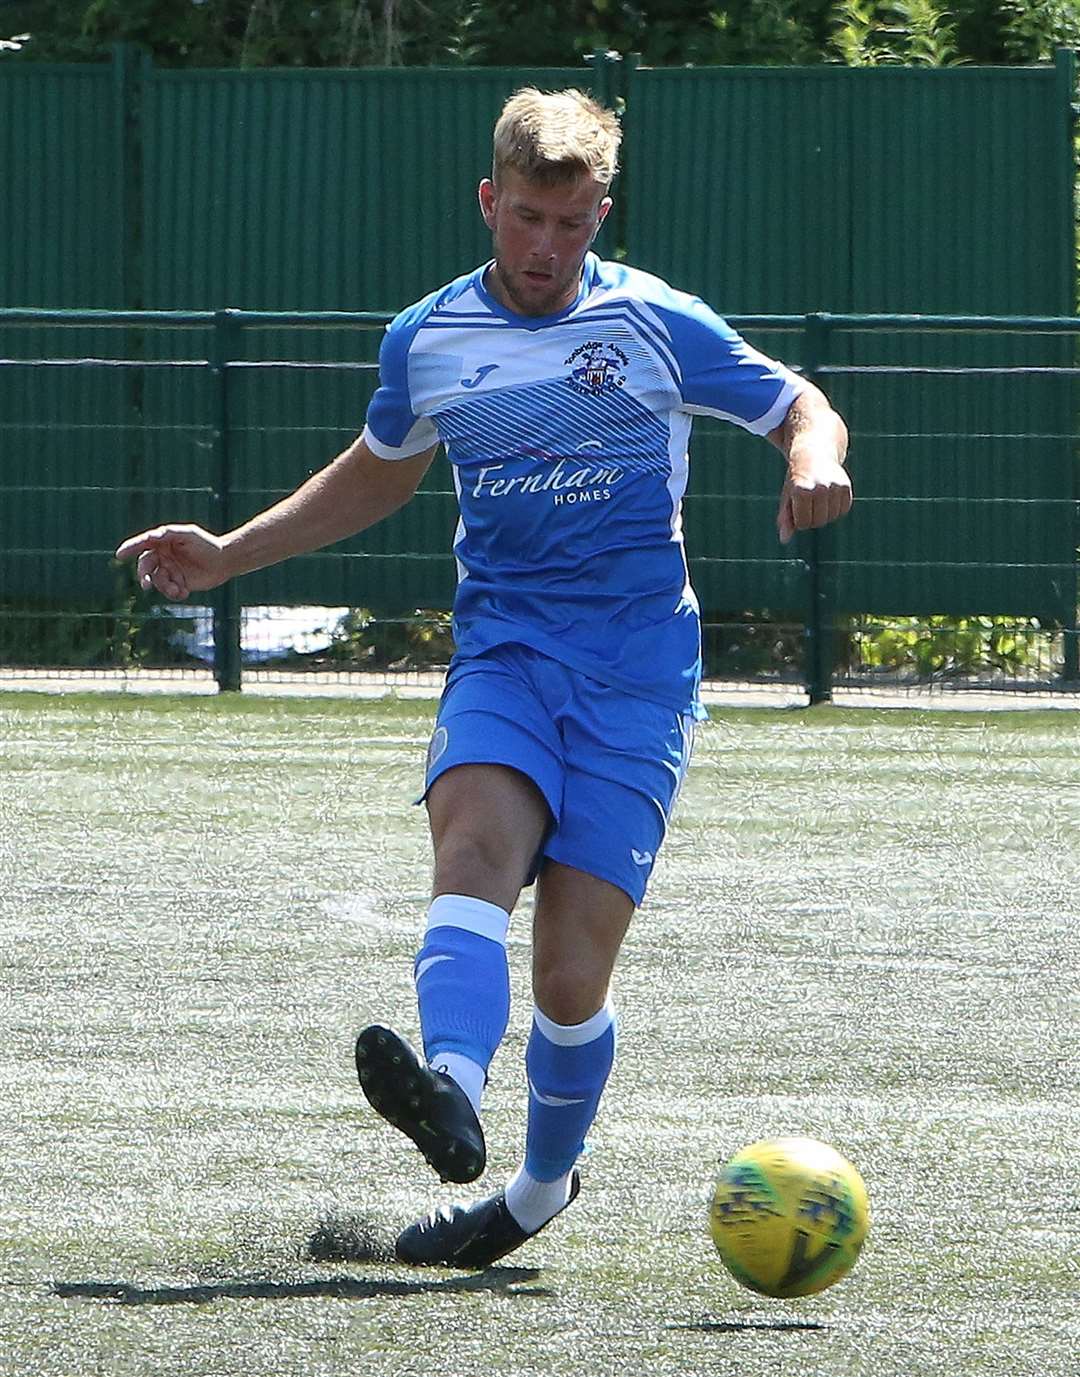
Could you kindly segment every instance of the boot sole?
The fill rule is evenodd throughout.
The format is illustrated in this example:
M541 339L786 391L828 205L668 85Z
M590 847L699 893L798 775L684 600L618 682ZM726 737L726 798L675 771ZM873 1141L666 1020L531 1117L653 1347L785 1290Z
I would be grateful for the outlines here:
M436 1086L435 1073L419 1062L407 1044L389 1029L374 1027L363 1031L356 1041L356 1063L360 1085L370 1105L383 1119L411 1139L442 1181L463 1184L476 1180L484 1171L487 1153L452 1137L431 1123Z

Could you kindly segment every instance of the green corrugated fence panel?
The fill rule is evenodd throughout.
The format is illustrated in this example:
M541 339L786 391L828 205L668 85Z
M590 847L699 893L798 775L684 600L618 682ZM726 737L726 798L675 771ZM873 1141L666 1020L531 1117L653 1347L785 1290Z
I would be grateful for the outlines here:
M1072 312L1070 95L1055 69L917 71L819 69L638 70L629 83L623 200L632 260L704 295L724 313L862 309ZM471 193L488 166L491 117L519 84L588 86L604 75L584 69L535 71L167 72L141 68L143 234L138 280L144 306L395 309L486 256L489 245ZM823 379L852 422L859 507L831 538L837 606L850 610L1031 612L1064 618L1072 592L1075 400L1072 380L1042 376L1007 380L857 375ZM4 585L8 594L110 597L113 577L103 556L126 528L168 516L213 521L213 389L206 370L2 371L0 425L4 427ZM133 189L122 174L122 67L19 68L0 73L0 169L16 193L0 199L0 300L40 304L119 306L125 270L120 208ZM686 523L695 579L706 611L806 611L799 549L780 549L772 532L781 463L766 447L726 427L697 422ZM293 486L358 432L375 375L366 370L238 370L232 379L234 519L239 520ZM392 522L337 551L247 580L245 599L444 604L452 588L453 499L441 459L415 502ZM3 353L25 357L72 350L149 360L208 356L210 331L61 332L5 329ZM378 330L244 330L245 360L373 363ZM958 364L973 357L968 339L843 332L830 339L830 364ZM978 346L984 363L1069 363L1070 339L995 338ZM801 333L754 336L769 353L800 363ZM1004 564L991 541L1008 503L1011 554ZM55 544L56 558L14 554Z
M217 72L153 70L145 78L144 198L145 202L144 305L195 308L396 310L488 257L489 239L475 204L474 187L491 166L491 123L505 97L521 84L588 85L587 68L526 70L420 68L390 70Z
M924 615L1009 614L1068 624L1075 614L1077 591L1076 417L1080 411L1080 377L1067 373L1007 372L1011 369L1060 368L1076 361L1076 337L1023 334L894 333L881 329L860 331L857 342L836 337L833 353L856 353L888 368L957 368L959 358L971 367L1004 370L982 374L907 372L827 374L821 381L849 422L856 503L850 516L822 536L832 609L838 614ZM692 577L707 617L754 609L801 619L807 614L808 586L799 566L800 546L780 547L775 534L775 516L782 474L779 455L729 427L696 420L685 525ZM753 343L801 363L801 343L752 334Z
M845 170L834 166L822 189L827 194L832 177L844 176L852 224L850 261L839 268L849 282L848 297L853 311L1068 315L1074 310L1075 270L1068 231L1071 170L1069 100L1054 66L1034 68L866 69L847 73L842 96L851 111Z
M13 64L0 67L0 299L0 306L119 307L123 304L123 207L118 94L113 69L106 65L39 66Z
M639 69L632 77L628 98L624 186L628 260L702 296L723 313L801 313L823 309L846 311L852 306L846 270L852 249L850 186L846 171L849 115L844 72L822 69L703 68L699 69Z
M640 69L630 78L626 186L629 259L708 299L721 313L835 311L1071 315L1073 302L1071 98L1061 67L1027 69L712 68L692 72ZM853 425L852 469L861 504L832 538L844 563L833 579L838 605L847 610L924 614L966 610L1068 618L1076 596L1073 575L1030 566L1075 563L1073 444L1077 401L1074 380L913 377L823 381ZM692 574L708 614L763 608L799 615L807 610L797 568L771 535L776 482L758 445L697 423L687 524ZM972 359L970 341L951 334L918 341L875 332L834 334L828 361L841 364L961 364ZM995 339L979 346L984 363L1066 365L1075 358L1071 339ZM775 336L754 340L769 353L799 363L800 343ZM925 500L937 484L959 500L938 507ZM999 541L1004 532L1013 548L1003 565ZM1012 502L1006 531L1001 527L1005 500ZM905 424L918 433L900 439Z
M859 518L833 538L851 564L838 571L836 593L840 606L883 613L1012 613L1068 622L1076 607L1073 445L1077 413L1076 379L1052 375L924 376L858 377L841 386L859 435L853 462L862 474ZM1054 68L968 69L927 74L902 70L858 73L850 88L858 103L850 157L853 220L860 228L851 265L853 309L1068 315L1074 310L1074 265L1069 222L1073 163L1067 92ZM891 364L1063 367L1076 361L1075 340L1063 336L909 337L877 334L838 340L840 361Z
M858 498L851 517L828 535L828 549L836 563L831 584L837 610L889 614L1011 614L1067 623L1074 617L1077 597L1076 431L1080 379L1068 373L1005 371L1010 369L1061 368L1076 363L1076 337L1026 334L917 336L880 332L861 337L857 352L893 367L954 367L961 356L968 365L1001 371L971 374L903 372L828 376L823 380L840 410L850 416L853 433L851 463Z
M1067 224L1070 190L1069 99L1057 69L776 68L638 69L631 79L627 128L626 198L629 259L702 296L722 312L899 311L1040 314L1071 314L1074 270Z
M119 94L110 66L27 66L13 63L0 71L0 306L119 307L123 302L124 247ZM122 376L10 367L0 370L0 597L112 595L108 567L95 557L70 552L92 546L107 503L99 488L110 480L117 426L124 420L125 392ZM63 354L72 343L85 354L99 353L105 336L95 329L82 329L75 338L54 327L29 327L3 330L0 354L21 360Z
M128 582L119 580L109 556L123 533L161 519L165 510L202 523L212 521L207 464L211 407L206 370L174 367L150 370L98 365L65 368L11 367L0 370L0 387L4 395L4 452L0 480L0 598L69 605L111 605ZM53 356L123 359L131 354L131 333L120 329L56 330L48 332L61 341ZM141 396L148 400L146 412L135 404ZM0 332L4 350L12 342Z

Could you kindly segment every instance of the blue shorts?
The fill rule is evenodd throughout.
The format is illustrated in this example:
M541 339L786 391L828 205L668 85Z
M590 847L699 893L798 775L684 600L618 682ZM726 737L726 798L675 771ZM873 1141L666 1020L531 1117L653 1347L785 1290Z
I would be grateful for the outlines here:
M573 867L618 886L640 904L690 759L694 717L630 695L590 678L526 646L509 643L451 666L428 752L425 793L444 772L462 764L497 764L515 768L533 781L546 799L552 820L537 857L530 883L545 858Z

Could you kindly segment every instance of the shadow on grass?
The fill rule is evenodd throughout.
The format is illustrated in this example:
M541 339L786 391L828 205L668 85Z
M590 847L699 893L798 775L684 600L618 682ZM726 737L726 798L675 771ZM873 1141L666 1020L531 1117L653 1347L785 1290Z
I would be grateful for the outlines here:
M818 1322L787 1320L773 1321L715 1321L703 1320L697 1322L678 1324L666 1326L669 1330L682 1331L725 1333L734 1333L746 1331L826 1331L827 1325Z
M202 1285L142 1287L122 1282L57 1282L52 1285L53 1294L62 1299L91 1299L126 1305L204 1304L223 1299L267 1299L271 1300L317 1298L366 1299L481 1292L511 1296L546 1297L552 1294L547 1288L525 1285L539 1277L538 1269L505 1267L493 1267L475 1274L425 1281L339 1277L309 1280L278 1281L254 1279L240 1279Z

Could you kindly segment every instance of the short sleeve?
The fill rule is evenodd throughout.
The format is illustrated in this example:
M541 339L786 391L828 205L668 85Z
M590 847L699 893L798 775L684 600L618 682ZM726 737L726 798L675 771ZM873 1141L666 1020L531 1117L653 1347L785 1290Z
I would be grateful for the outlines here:
M668 327L681 374L680 389L686 412L728 420L756 435L766 435L782 423L794 399L806 388L806 382L788 367L753 348L720 316L699 299L687 297L681 311L660 311Z
M439 439L432 419L415 414L410 394L408 361L409 351L418 323L399 316L388 327L380 347L379 362L379 385L369 404L362 438L374 454L385 460L406 459L431 448Z

